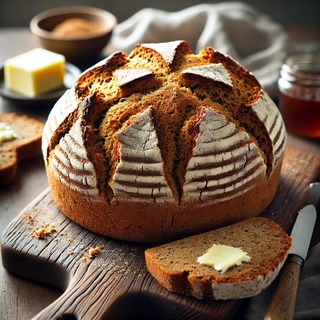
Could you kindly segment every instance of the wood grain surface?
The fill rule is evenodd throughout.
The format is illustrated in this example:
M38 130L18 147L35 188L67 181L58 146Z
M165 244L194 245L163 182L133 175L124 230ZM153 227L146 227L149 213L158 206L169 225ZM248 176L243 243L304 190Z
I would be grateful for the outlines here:
M73 315L78 319L111 319L116 320L135 319L232 319L241 307L242 300L214 301L199 301L195 299L174 294L161 287L147 272L144 261L144 251L147 245L118 241L98 235L84 229L66 218L55 206L48 188L21 212L9 225L3 235L2 248L2 260L4 266L10 273L51 285L65 291L58 299L37 315L34 319L54 319L68 315ZM306 196L308 184L319 179L319 166L320 160L318 156L291 149L287 149L278 191L272 203L262 214L274 220L289 232L301 206L307 203ZM42 239L32 236L33 231L51 225L56 229ZM92 257L88 256L89 248L100 248L100 253Z

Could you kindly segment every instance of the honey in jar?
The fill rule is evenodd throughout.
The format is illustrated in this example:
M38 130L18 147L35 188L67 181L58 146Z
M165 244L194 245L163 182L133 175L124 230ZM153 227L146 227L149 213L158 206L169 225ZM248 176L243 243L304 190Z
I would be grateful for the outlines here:
M278 84L280 92L279 101L279 108L288 131L294 134L309 138L320 138L320 55L305 54L293 56L287 59L281 69Z

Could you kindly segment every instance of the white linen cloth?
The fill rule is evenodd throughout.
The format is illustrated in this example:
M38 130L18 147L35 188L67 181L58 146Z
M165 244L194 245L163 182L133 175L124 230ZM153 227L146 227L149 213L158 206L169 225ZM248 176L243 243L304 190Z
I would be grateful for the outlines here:
M171 12L150 8L142 9L125 21L117 25L114 30L107 48L107 52L122 51L129 53L137 43L152 42L162 42L176 40L186 40L194 53L198 53L200 49L210 46L219 51L232 57L253 73L272 98L277 95L277 80L280 68L286 55L287 37L281 26L266 15L247 5L240 2L225 2L216 4L202 4L194 6L175 12Z

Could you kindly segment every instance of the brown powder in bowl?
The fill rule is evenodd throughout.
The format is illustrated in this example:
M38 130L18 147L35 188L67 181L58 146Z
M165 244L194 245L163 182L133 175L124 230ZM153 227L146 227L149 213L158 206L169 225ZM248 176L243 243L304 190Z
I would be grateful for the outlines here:
M70 38L86 38L99 35L99 34L103 33L103 29L97 24L88 20L80 18L72 18L64 21L59 24L54 28L52 32L55 36L59 37Z

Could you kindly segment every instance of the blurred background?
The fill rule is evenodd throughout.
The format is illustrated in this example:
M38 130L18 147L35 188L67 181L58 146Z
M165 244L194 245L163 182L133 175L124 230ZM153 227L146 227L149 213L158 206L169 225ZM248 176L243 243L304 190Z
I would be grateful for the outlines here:
M168 11L176 11L194 5L202 3L217 3L223 1L215 0L208 1L194 0L117 0L112 1L108 0L16 0L0 0L0 27L24 27L28 26L31 19L34 15L42 11L59 6L74 5L83 5L96 6L110 11L116 15L119 22L124 21L140 9L147 7L159 8ZM318 29L320 38L320 0L246 0L241 2L243 2L253 6L260 11L270 16L285 27L296 26Z

